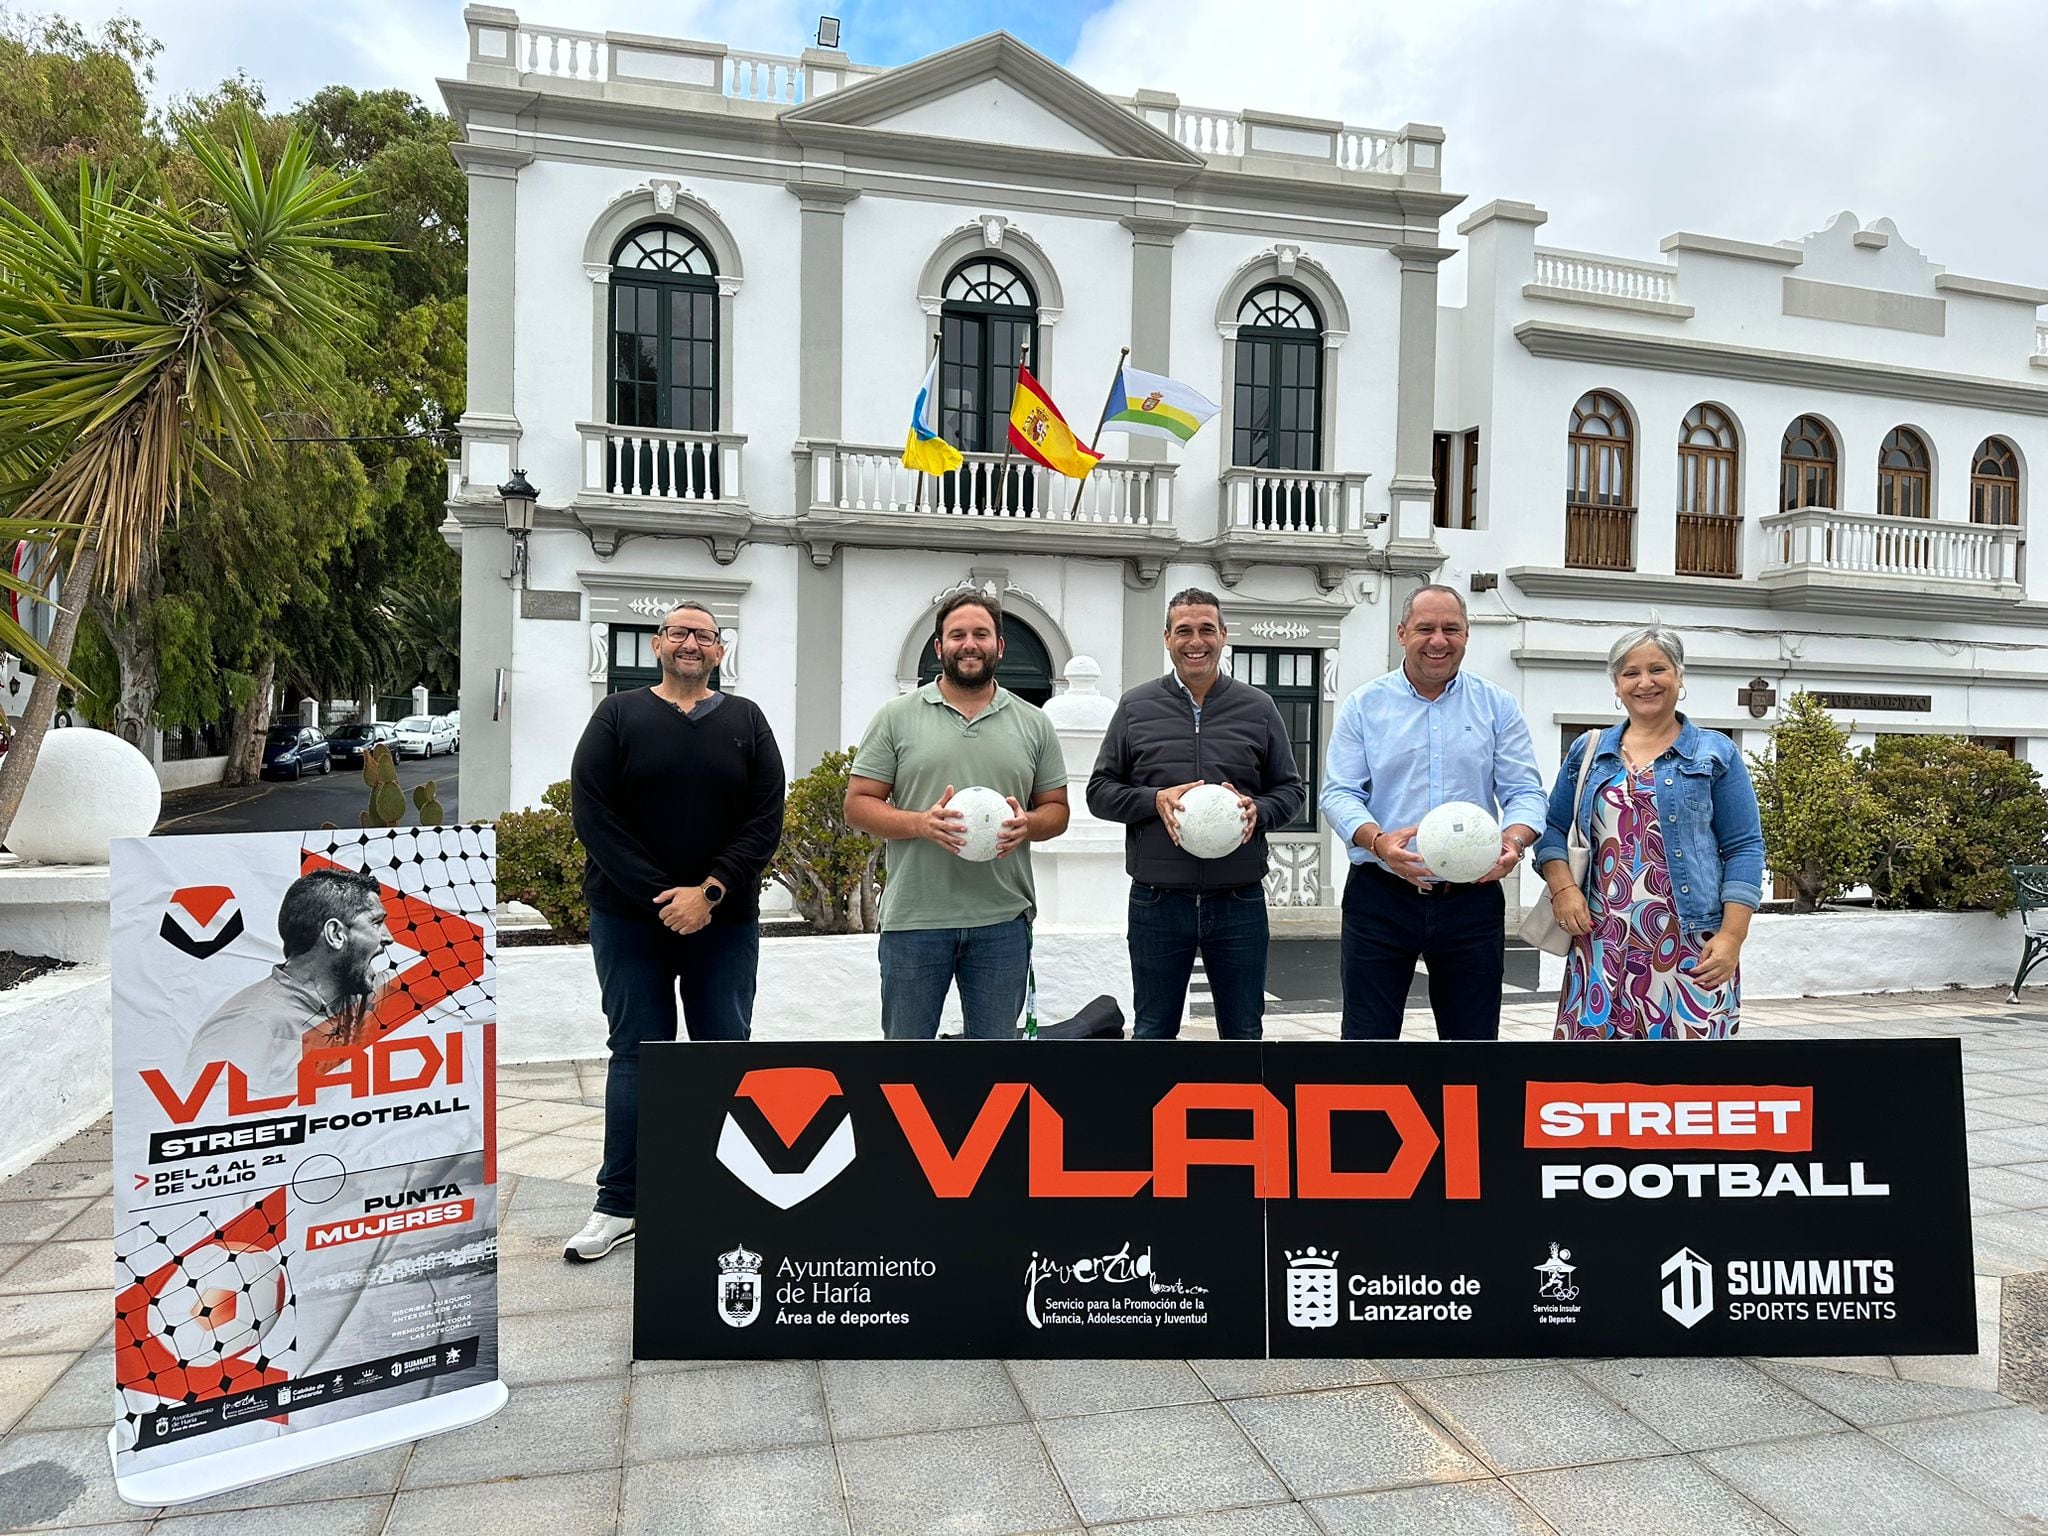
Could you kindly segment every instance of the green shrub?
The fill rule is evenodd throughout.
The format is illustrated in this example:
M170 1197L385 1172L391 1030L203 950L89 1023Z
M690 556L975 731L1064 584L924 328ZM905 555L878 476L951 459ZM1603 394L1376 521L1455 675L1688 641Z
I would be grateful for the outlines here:
M851 747L827 754L816 767L788 787L783 837L768 867L768 877L788 889L800 914L824 933L873 932L878 926L879 897L884 881L884 842L848 827L843 817L843 806L855 750Z
M1923 909L2009 911L2013 904L2011 865L2042 863L2048 842L2048 803L2034 769L2004 753L1951 736L1888 737L1860 753L1860 768L1875 805L1875 844L1868 879L1879 905Z
M1793 885L1796 909L1804 913L1864 882L1875 841L1875 807L1856 760L1850 753L1847 734L1812 695L1803 691L1791 694L1773 731L1768 755L1750 755L1769 869Z
M504 813L497 819L498 893L501 900L516 900L539 910L562 941L583 943L588 937L589 911L583 892L585 852L572 827L569 781L552 784L544 794L542 808Z

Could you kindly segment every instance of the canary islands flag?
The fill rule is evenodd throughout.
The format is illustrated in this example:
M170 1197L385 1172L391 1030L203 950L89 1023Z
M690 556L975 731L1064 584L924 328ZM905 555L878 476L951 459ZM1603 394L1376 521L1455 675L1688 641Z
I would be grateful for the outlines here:
M1120 369L1104 409L1103 428L1133 435L1155 436L1185 443L1208 421L1218 414L1220 408L1197 391L1170 378L1126 367Z
M916 398L905 447L901 462L910 470L937 475L957 469L963 461L963 455L939 436L936 412L938 355L935 351Z
M1083 479L1104 456L1080 442L1042 386L1025 367L1018 367L1007 440L1020 454L1069 478Z

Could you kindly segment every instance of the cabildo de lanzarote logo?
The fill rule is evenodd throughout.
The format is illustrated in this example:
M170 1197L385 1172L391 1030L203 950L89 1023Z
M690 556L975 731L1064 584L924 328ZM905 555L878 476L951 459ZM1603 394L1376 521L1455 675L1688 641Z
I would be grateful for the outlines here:
M731 1111L724 1117L716 1150L717 1160L752 1191L779 1208L787 1210L820 1191L851 1164L856 1152L852 1119L844 1111L838 1125L804 1167L786 1172L773 1169ZM807 1067L780 1067L748 1070L735 1090L735 1097L753 1101L786 1150L792 1151L829 1101L843 1096L841 1086L831 1070Z

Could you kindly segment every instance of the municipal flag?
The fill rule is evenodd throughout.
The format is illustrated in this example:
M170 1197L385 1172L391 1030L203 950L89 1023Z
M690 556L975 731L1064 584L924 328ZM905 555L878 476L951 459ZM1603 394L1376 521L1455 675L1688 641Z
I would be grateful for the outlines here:
M1083 479L1104 456L1080 442L1045 390L1026 368L1019 366L1008 431L1008 441L1020 454L1069 478Z
M1221 408L1195 390L1168 377L1123 366L1113 384L1103 415L1103 428L1132 435L1157 437L1185 443Z
M910 470L937 475L957 469L963 461L963 455L939 436L936 412L938 355L935 351L916 398L901 462Z

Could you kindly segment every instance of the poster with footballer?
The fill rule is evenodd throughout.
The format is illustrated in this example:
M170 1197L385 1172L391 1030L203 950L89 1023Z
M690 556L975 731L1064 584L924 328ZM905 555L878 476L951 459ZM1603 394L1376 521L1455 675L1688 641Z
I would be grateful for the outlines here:
M496 1280L494 831L435 827L117 840L112 857L116 1416L109 1436L120 1494L134 1504L175 1504L477 1421L506 1401L498 1370Z

